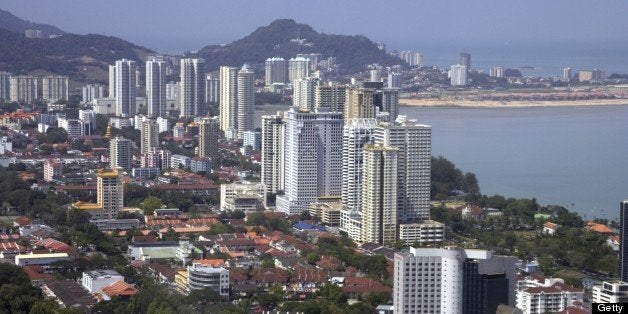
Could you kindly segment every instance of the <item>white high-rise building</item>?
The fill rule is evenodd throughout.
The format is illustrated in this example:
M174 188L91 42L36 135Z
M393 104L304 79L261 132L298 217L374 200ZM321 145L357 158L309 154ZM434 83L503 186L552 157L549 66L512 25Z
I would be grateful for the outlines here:
M316 202L318 197L327 196L340 196L342 181L342 131L343 125L342 114L338 113L303 111L293 107L286 112L285 151L285 194L277 197L277 210L292 214L298 214L308 209L312 203Z
M170 122L167 118L159 117L156 120L157 123L159 127L159 133L166 132L170 130Z
M99 98L103 98L105 97L104 90L104 86L100 84L88 84L83 86L82 91L82 102L85 103L90 103L95 99Z
M166 68L166 62L153 59L146 62L146 81L147 115L150 117L163 117L166 113L166 90L165 86Z
M171 82L166 84L166 98L167 100L174 99L178 99L179 91L179 83L177 82Z
M320 80L315 78L302 78L300 79L296 79L293 83L293 106L301 108L308 109L313 111L315 106L315 95L316 87L320 84Z
M409 120L404 116L400 116L395 123L380 123L375 129L374 133L375 143L386 147L391 146L399 149L398 168L398 186L397 191L398 201L397 206L399 223L416 222L429 219L430 205L431 171L431 127L427 125L417 124L415 120Z
M10 81L10 100L13 102L20 102L31 103L39 97L38 90L38 81L37 77L31 76L11 76Z
M254 125L253 121L255 102L255 79L253 70L249 68L249 66L245 64L238 73L237 86L237 122L238 138L242 139L242 132L254 130Z
M11 82L11 73L7 72L0 71L0 100L10 100L10 96L11 88L10 90Z
M450 85L453 86L465 86L467 83L467 67L463 65L452 65L450 68L449 77L450 75Z
M288 81L288 65L287 61L282 58L278 57L274 57L266 60L265 63L265 86L268 87L272 86L274 84L286 84Z
M42 79L42 99L47 101L54 102L61 100L68 100L69 93L68 88L69 80L67 76L43 76Z
M377 69L372 69L374 70L370 70L370 82L380 82L382 81L381 74L381 70Z
M111 98L115 98L116 96L116 85L117 87L116 81L117 75L116 66L114 65L109 65L108 76L109 76L108 83L108 97Z
M397 239L397 171L398 149L396 148L368 144L364 146L363 171L363 177L361 199L362 232L361 240L364 242L376 243L389 246L394 245Z
M423 54L419 52L412 52L410 56L410 60L409 65L414 66L422 66L423 64Z
M311 61L309 63L311 72L312 71L316 71L319 63L322 59L322 54L320 53L299 53L295 56L298 58L303 58L308 59Z
M179 99L180 117L185 118L193 117L202 114L205 103L205 83L206 79L205 70L205 60L200 58L188 59L181 59L181 77L179 93Z
M135 61L134 61L124 59L116 61L115 70L115 87L116 109L116 116L129 116L135 114L136 110L136 71L137 69Z
M363 149L364 145L372 143L373 139L373 132L377 124L376 119L353 119L346 122L343 131L343 144L342 148L343 152L343 162L342 197L342 204L348 211L360 212L361 208L362 177L363 155Z
M388 80L387 84L388 88L401 88L401 83L402 85L401 78L401 74L394 72L390 72L388 75Z
M116 169L100 169L97 174L97 202L102 208L103 213L101 218L108 219L117 219L118 212L122 210L124 206L124 191L123 172Z
M269 192L274 193L278 191L284 190L284 148L285 122L283 118L283 112L280 112L275 115L265 115L261 117L262 122L261 167L261 182L267 186Z
M326 84L317 84L315 91L315 105L316 111L325 107L327 111L334 112L344 112L345 103L346 97L346 90L344 85L336 83L330 82Z
M491 77L502 78L504 77L504 67L500 66L495 66L497 67L492 67L490 70L490 75Z
M220 66L220 117L221 129L225 134L226 137L232 139L234 135L237 135L238 123L237 109L238 103L238 77L238 68L234 67Z
M116 136L110 142L109 158L110 166L113 169L122 168L126 170L131 170L132 148L132 141L122 137Z
M293 58L288 61L288 77L290 83L293 83L298 79L309 77L310 65L310 60L306 58L300 57L296 57L298 58Z
M515 299L516 277L516 257L506 256L495 256L491 251L471 249L449 248L410 248L409 253L396 253L394 257L394 275L393 304L395 313L449 313L453 314L464 313L494 313L500 303L514 307Z
M140 132L141 134L141 149L140 153L144 154L150 151L154 148L159 148L159 130L158 125L155 121L151 119L146 120L141 122Z
M81 121L83 128L83 135L93 135L96 129L96 114L94 110L80 109L79 112L79 121Z
M207 102L218 103L220 98L220 82L219 78L213 77L212 75L208 75L206 81L206 98Z

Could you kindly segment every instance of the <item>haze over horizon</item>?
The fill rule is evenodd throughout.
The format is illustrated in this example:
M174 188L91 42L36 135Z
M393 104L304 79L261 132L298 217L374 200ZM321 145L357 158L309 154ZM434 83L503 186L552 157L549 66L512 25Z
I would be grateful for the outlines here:
M480 42L497 42L505 44L585 42L624 43L628 22L623 16L628 10L628 1L605 1L603 6L599 1L563 0L552 1L536 0L515 2L494 0L468 1L463 0L423 3L415 1L399 1L382 5L381 1L340 2L336 1L296 2L285 0L253 2L239 0L209 2L198 0L186 1L184 6L164 1L141 0L129 2L118 0L103 2L80 2L68 0L48 1L26 0L4 0L0 7L23 19L54 25L68 32L80 34L93 33L119 37L134 43L165 53L178 53L188 50L197 50L208 44L230 43L279 18L288 18L309 25L319 32L351 35L362 34L377 42L385 42L390 49L419 49L422 42L456 45L461 49Z

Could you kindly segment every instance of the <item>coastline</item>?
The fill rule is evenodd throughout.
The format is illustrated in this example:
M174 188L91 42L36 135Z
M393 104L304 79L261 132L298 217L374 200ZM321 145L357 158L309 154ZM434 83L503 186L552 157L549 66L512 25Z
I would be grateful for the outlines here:
M399 100L399 106L422 107L446 107L469 108L516 108L539 107L567 107L590 106L626 105L628 105L628 99L603 99L581 100L562 100L540 101L507 101L509 102L494 101L453 100L449 99L444 100L438 99L405 99L403 98Z

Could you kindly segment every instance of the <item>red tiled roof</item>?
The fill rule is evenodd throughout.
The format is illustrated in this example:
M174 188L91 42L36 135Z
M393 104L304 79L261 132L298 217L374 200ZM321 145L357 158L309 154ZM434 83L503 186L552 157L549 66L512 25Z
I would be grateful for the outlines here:
M392 288L384 285L380 282L376 280L370 278L350 277L345 277L344 283L342 288L345 293L356 293L379 292L391 292Z
M613 230L609 227L605 225L593 222L588 222L587 225L589 230L593 231L594 232L605 234L612 234L613 232Z
M199 260L194 260L193 259L192 264L198 264L216 267L224 266L225 264L225 260L223 259L197 259Z
M15 224L16 224L21 227L22 226L30 225L31 224L31 220L28 217L24 216L20 216L15 220Z
M52 274L48 274L44 273L44 269L40 266L34 265L29 265L31 266L26 266L22 267L25 272L26 272L30 279L31 280L50 280L55 278Z
M133 286L128 284L121 280L120 280L102 289L103 293L111 297L118 296L132 296L138 293L140 291Z
M548 221L544 223L544 227L555 230L559 225Z

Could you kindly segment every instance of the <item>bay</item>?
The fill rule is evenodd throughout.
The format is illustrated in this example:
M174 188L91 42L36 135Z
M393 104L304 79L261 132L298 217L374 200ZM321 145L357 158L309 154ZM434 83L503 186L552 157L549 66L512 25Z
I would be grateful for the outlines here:
M477 108L409 107L400 107L400 113L432 126L432 156L443 155L457 165L461 170L476 173L483 194L500 194L507 197L536 198L541 205L556 204L577 212L585 218L590 219L594 217L614 219L618 217L620 200L628 199L628 132L626 128L628 116L628 106L594 106L515 108Z

